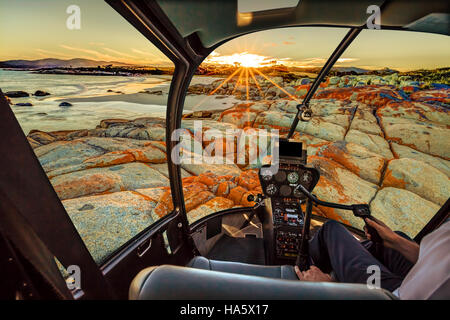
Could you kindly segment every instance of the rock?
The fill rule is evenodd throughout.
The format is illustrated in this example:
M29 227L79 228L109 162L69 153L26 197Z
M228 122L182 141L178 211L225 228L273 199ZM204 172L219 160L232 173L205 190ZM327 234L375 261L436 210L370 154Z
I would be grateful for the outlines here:
M52 135L48 133L42 131L36 130L31 130L27 137L32 139L36 141L42 145L45 145L53 142L56 141L56 138Z
M95 168L64 174L54 177L50 180L61 200L69 199L106 192L115 192L123 190L131 190L154 187L169 186L169 180L163 175L156 170L142 163L127 163L103 168Z
M76 141L59 141L39 147L35 151L44 170L48 172L58 168L79 164L85 161L86 159L102 155L104 151L100 149L90 146L80 141L74 140ZM31 137L37 141L36 136L32 135Z
M450 177L450 161L449 161L423 153L409 147L405 146L395 143L391 143L392 149L394 153L397 158L408 158L418 160L426 163L434 167L444 173Z
M15 106L24 106L28 107L29 106L33 106L33 104L31 103L16 103Z
M450 187L450 180L447 175L435 168L421 161L407 158L391 160L388 165L385 174L383 182L383 187L392 187L405 189L417 194L423 198L442 206L446 201L448 199Z
M242 170L235 164L224 164L220 165L214 164L205 164L207 163L199 164L189 164L181 163L181 167L188 172L193 175L199 175L208 172L212 172L218 175L224 175L239 176Z
M67 102L61 102L59 105L59 107L69 107L73 106L71 103Z
M437 123L417 121L410 119L406 119L391 117L383 117L381 121L385 134L386 138L394 142L411 147L422 152L442 157L448 159L450 158L450 130L445 126Z
M387 159L392 159L393 155L390 149L389 144L385 139L377 135L368 134L361 131L350 129L345 137L345 141L355 143L363 146L369 150Z
M410 97L412 100L426 102L439 102L444 103L448 105L450 104L450 89L446 89L440 88L438 89L426 90L422 90L412 93Z
M338 141L340 142L328 143L319 147L315 155L333 160L359 176L363 179L376 184L380 183L381 173L385 163L385 159L381 156L372 152L360 145L343 141Z
M224 210L232 208L234 206L234 202L229 199L221 197L216 197L212 199L192 210L187 213L188 220L190 224L210 214Z
M289 97L294 95L296 90L295 88L288 86L289 87L284 87L283 90L279 90L278 96L281 98Z
M423 228L436 213L440 207L433 203L424 199L412 192L397 188L387 187L378 191L374 199L370 205L370 209L373 216L384 222L393 230L403 231L412 238Z
M224 122L231 123L235 125L239 128L243 128L248 126L252 126L253 123L258 113L258 112L251 109L252 104L241 104L222 112L219 118L219 121Z
M377 119L369 109L365 108L358 108L355 113L354 117L351 123L350 129L357 130L368 134L375 135L383 136L382 130L378 124Z
M444 108L440 107L433 106L426 103L416 102L405 101L401 102L389 102L386 106L382 107L377 110L377 114L380 118L387 117L394 118L409 119L426 122L434 122L445 125L450 125L450 112Z
M371 183L362 179L341 165L329 159L311 155L308 159L308 164L316 168L320 171L321 175L319 182L314 190L314 194L321 200L346 204L369 203L377 191L377 185ZM359 218L355 217L351 211L321 207L319 208L327 217L356 227L362 229L364 222Z
M101 128L107 128L116 126L120 126L131 122L130 120L122 119L103 119L105 120L101 120L100 125Z
M22 91L9 91L5 93L4 94L4 95L10 98L14 98L29 97L29 93Z
M292 140L296 141L301 142L307 146L308 147L312 145L320 144L329 141L322 139L303 133L299 132L294 132L294 133L291 138Z
M343 140L345 133L345 128L341 126L324 120L326 118L317 117L313 117L310 121L306 122L301 121L300 120L295 130L301 132L329 141L334 141ZM283 114L279 112L268 111L259 113L254 123L255 127L268 129L271 128L280 130L280 133L285 133L289 131L291 125L295 115L291 113Z
M29 137L27 137L27 139L32 148L34 149L42 145L43 144L41 144L33 139Z
M137 193L128 191L109 194L66 200L62 202L66 210L80 235L97 264L101 264L107 256L111 254L143 230L159 219L152 211L156 203Z
M51 94L49 93L44 91L38 90L36 92L35 90L34 96L47 96Z

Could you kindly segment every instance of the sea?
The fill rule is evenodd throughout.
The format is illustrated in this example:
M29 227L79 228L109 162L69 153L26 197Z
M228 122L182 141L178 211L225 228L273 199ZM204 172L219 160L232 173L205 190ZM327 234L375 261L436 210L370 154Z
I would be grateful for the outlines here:
M164 101L160 104L146 104L127 101L116 101L115 97L137 93L144 90L161 91L167 97L171 76L108 76L51 74L41 74L28 71L21 71L0 69L0 88L3 92L12 91L24 91L29 93L31 97L21 98L11 98L13 103L33 103L32 107L11 105L13 111L25 134L34 129L46 131L90 129L95 128L101 120L109 118L136 119L134 118L152 116L165 117L166 105L163 98L158 100ZM59 104L63 101L70 101L74 98L86 98L81 102L74 102L71 107L60 107ZM43 97L36 97L32 95L38 89L51 94ZM101 96L110 96L107 101L92 101L88 99ZM111 89L115 92L107 92Z

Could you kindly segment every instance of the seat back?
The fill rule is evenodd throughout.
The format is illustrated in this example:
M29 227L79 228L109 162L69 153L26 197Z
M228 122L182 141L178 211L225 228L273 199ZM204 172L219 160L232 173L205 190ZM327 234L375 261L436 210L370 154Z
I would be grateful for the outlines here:
M337 299L341 300L354 299L387 300L396 298L389 292L382 289L369 289L366 285L356 284L328 283L324 282L306 282L295 280L283 280L213 271L183 267L164 265L142 270L132 282L129 294L130 299L145 300L175 300L179 299L188 300L290 300L306 300L315 299L324 300Z

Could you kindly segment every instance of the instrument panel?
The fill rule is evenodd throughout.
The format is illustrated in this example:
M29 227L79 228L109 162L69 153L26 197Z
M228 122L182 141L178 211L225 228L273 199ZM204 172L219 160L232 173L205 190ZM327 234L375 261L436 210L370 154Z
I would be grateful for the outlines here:
M320 174L318 170L312 167L307 167L298 161L283 161L279 165L279 169L275 172L268 166L262 166L259 172L259 177L262 189L267 198L270 198L273 234L272 247L274 251L275 259L274 263L284 263L288 260L295 260L299 249L299 244L302 238L302 232L304 221L304 216L300 204L306 200L306 196L295 188L300 184L311 192L319 180Z
M307 198L299 191L295 188L300 184L304 186L307 190L312 191L319 179L319 173L317 169L303 166L304 165L280 164L278 171L274 174L268 166L263 166L260 171L260 180L263 192L269 197L303 199Z

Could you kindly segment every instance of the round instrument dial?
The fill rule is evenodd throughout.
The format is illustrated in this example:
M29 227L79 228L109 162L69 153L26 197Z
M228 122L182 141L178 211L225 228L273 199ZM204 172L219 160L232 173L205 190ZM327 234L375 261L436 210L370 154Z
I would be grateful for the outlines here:
M280 194L285 197L289 196L291 194L292 190L290 186L286 185L282 185L280 189Z
M305 187L310 184L312 180L312 176L310 172L308 171L304 171L302 174L301 178L301 182Z
M261 168L260 173L261 176L264 181L270 181L274 176L274 175L271 169L269 168Z
M305 197L305 195L303 194L299 188L295 188L293 194L295 197L300 198Z
M276 174L275 176L275 180L279 182L284 182L286 179L286 172L282 170L279 170Z
M269 184L266 188L266 193L269 195L273 195L277 192L277 188L275 184Z
M298 173L294 171L292 172L291 172L287 175L287 179L289 182L290 183L296 183L298 181L299 177Z

